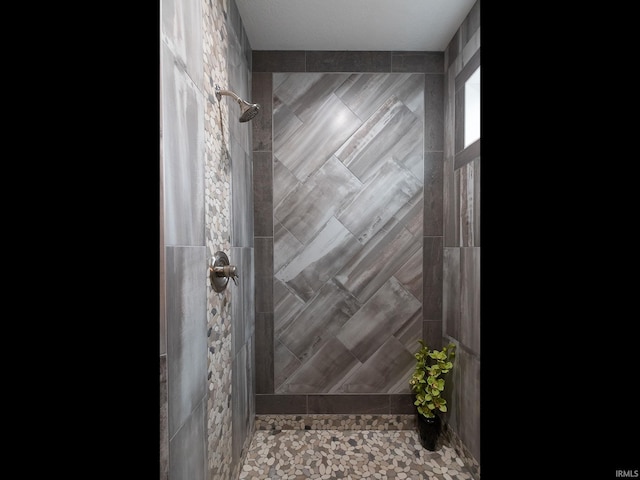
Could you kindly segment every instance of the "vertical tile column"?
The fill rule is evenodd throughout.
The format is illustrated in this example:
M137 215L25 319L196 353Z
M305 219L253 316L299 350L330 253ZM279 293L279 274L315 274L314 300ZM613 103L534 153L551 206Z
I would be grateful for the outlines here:
M452 390L448 392L451 405L447 417L452 443L469 468L479 473L480 455L480 250L480 151L479 142L464 148L464 79L480 65L480 2L477 1L449 44L445 53L445 86L444 203L443 322L444 340L455 342L458 346L455 366L451 380Z

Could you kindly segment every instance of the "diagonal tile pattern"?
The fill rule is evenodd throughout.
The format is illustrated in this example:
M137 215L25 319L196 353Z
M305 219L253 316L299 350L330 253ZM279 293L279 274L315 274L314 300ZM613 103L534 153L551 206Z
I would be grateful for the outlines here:
M424 127L424 74L273 73L273 119L274 285L274 369L275 393L409 393L408 384L422 327L422 250Z

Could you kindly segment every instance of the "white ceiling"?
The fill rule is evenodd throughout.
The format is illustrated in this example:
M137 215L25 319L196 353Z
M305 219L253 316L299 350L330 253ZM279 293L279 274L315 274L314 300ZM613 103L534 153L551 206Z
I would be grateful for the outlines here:
M444 51L458 28L477 0L235 0L253 50L336 50L359 51L365 50L380 51Z

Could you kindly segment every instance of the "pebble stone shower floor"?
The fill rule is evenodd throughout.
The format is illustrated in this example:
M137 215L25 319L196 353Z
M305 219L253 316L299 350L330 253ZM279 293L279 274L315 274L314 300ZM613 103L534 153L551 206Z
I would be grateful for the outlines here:
M257 430L252 440L239 478L249 480L268 479L289 480L312 479L391 479L476 480L452 447L439 444L436 451L428 451L421 446L416 430L329 430Z

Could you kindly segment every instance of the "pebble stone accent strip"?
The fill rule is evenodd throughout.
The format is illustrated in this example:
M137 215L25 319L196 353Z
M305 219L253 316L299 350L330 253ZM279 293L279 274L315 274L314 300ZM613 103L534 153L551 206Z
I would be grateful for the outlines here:
M407 430L416 428L416 420L415 415L354 415L315 414L311 415L256 415L255 430L374 430Z
M227 105L219 103L215 96L215 85L227 85L227 65L226 60L228 44L226 17L228 9L228 0L215 1L201 0L203 37L205 117L205 230L208 262L218 250L228 252L230 248L231 223L230 216L230 161L228 153L228 141L229 135ZM206 432L207 440L207 478L213 480L227 480L238 476L241 464L233 464L231 392L232 388L232 317L229 292L216 293L211 287L208 270L203 264L202 281L207 283L207 319L208 355Z
M313 479L355 479L464 480L480 480L471 474L453 448L443 444L435 451L429 451L422 447L416 430L312 430L256 430L238 479L255 480L267 479L290 480Z

